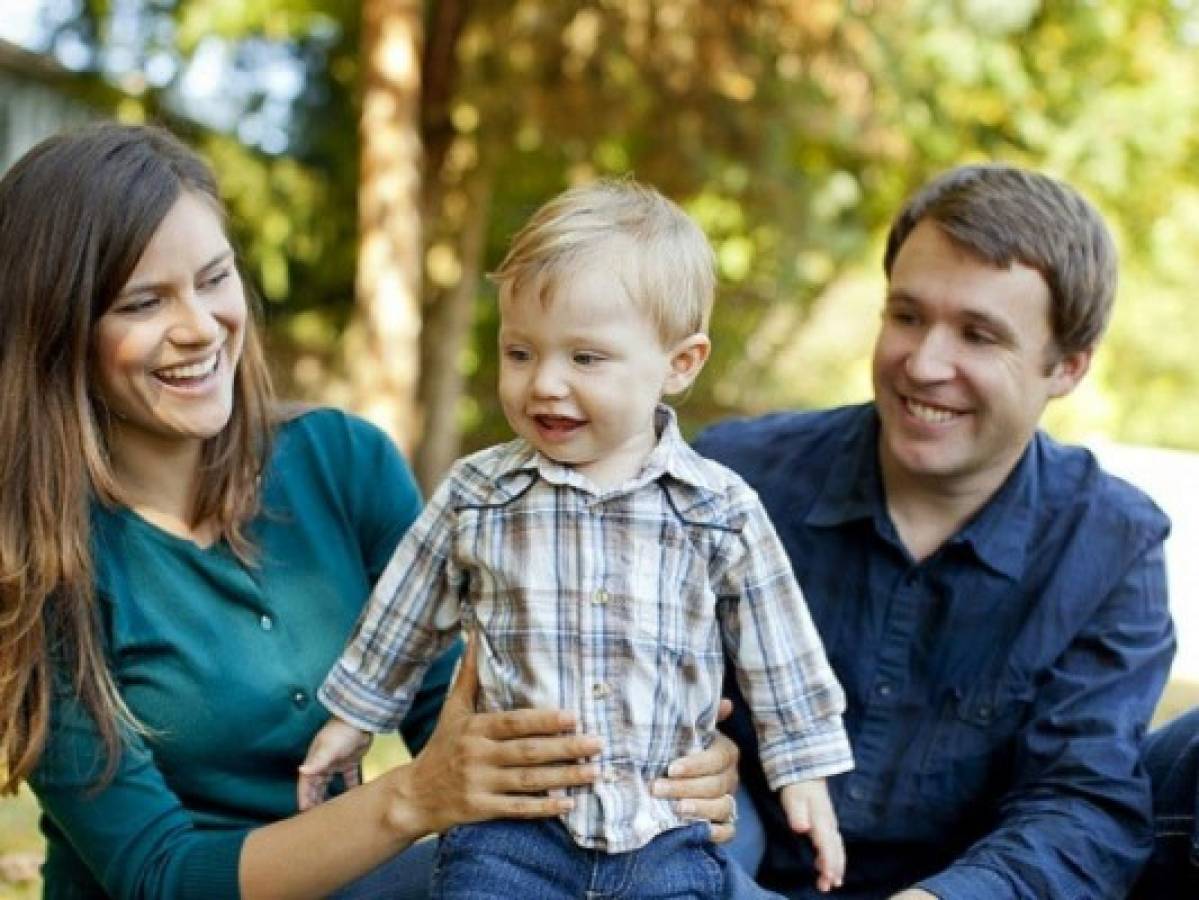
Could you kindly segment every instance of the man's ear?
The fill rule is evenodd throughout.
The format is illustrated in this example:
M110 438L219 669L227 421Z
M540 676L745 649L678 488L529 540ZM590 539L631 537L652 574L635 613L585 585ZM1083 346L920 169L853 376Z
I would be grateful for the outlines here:
M686 390L699 374L710 353L711 343L707 335L702 333L695 333L677 342L670 352L670 370L664 382L663 388L664 394L675 394Z
M1094 347L1064 353L1054 364L1049 371L1050 385L1050 396L1056 398L1065 396L1072 392L1088 371L1093 357Z

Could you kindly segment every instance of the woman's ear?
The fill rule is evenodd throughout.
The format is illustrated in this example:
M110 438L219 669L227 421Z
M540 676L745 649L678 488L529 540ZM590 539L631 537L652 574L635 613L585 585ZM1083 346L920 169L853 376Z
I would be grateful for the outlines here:
M663 388L664 394L675 394L687 390L702 369L710 353L711 343L707 335L702 333L695 333L676 343L670 351L670 370L664 382Z

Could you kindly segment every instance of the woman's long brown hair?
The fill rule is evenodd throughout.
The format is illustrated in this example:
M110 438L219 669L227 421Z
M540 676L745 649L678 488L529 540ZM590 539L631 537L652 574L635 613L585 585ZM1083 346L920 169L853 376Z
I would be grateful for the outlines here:
M56 695L76 698L93 719L106 757L97 785L108 781L117 764L123 732L139 725L122 700L107 661L96 591L90 524L91 503L121 503L89 376L93 327L131 275L146 245L183 191L195 192L222 210L213 175L204 162L168 132L154 127L103 124L45 140L19 160L0 181L0 751L0 794L12 792L33 771L45 747ZM248 322L243 353L235 378L233 415L226 429L206 442L191 522L215 521L232 551L249 563L253 551L245 528L259 507L259 477L268 451L272 394L261 345L253 324Z

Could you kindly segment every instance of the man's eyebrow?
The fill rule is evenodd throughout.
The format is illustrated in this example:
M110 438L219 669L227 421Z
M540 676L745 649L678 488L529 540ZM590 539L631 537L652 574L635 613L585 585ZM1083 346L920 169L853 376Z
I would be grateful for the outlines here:
M118 297L123 297L145 291L153 291L168 286L167 282L146 281L129 285L119 293ZM202 274L224 262L233 256L233 248L227 248L217 254L197 270L197 274Z
M900 288L888 288L884 300L885 303L909 303L919 305L921 301L915 296L907 292Z
M1004 319L982 310L966 310L963 317L974 323L979 324L1004 336L1011 337L1014 333L1012 326Z

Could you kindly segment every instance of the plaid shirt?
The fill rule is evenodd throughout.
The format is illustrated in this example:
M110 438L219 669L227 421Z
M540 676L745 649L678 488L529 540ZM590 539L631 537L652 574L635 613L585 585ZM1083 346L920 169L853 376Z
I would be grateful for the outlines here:
M734 473L698 455L682 440L670 409L659 408L660 441L635 478L603 493L572 469L543 457L521 439L460 459L401 543L379 582L350 645L321 687L320 699L335 715L372 733L397 727L429 662L454 639L461 623L479 633L480 706L484 711L553 706L575 712L582 730L604 738L600 779L594 787L575 790L576 805L562 820L580 845L616 853L635 849L665 830L685 824L670 801L651 797L649 785L673 760L710 744L721 694L724 652L732 660L761 738L761 761L773 787L844 772L853 766L841 715L845 704L781 545L755 493Z

